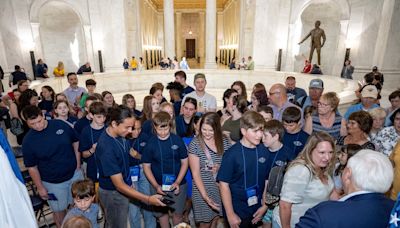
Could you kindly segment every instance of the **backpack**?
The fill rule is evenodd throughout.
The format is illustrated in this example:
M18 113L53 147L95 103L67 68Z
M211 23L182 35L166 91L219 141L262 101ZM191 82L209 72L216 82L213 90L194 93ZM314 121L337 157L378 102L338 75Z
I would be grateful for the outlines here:
M22 135L20 134L24 133L23 125L21 121L20 120L16 118L12 118L10 122L11 127L10 128L11 133L15 135L15 136Z
M284 177L286 171L287 165L282 165L284 166L276 166L272 168L269 175L267 188L266 193L266 205L267 205L269 209L271 209L275 208L278 204L280 199L280 195L283 183Z

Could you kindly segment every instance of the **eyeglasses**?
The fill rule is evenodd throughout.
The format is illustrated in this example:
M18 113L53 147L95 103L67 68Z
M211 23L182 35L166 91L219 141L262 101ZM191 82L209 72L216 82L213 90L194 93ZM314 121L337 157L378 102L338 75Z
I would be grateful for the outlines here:
M318 106L321 106L326 107L330 105L330 104L319 102L318 101Z
M278 91L276 92L269 92L270 97L271 96L275 94L280 94L282 92Z

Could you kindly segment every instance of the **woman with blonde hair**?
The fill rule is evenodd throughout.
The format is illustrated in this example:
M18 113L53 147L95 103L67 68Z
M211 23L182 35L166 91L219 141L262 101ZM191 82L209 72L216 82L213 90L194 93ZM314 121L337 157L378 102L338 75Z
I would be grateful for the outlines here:
M176 126L175 115L174 108L173 104L172 104L168 102L165 102L160 105L160 111L163 111L167 113L171 116L171 130L170 128L171 133L176 134Z
M65 76L65 74L64 65L62 61L59 61L57 67L55 67L53 71L53 75L56 77L61 77Z
M295 160L291 162L285 174L281 192L279 206L274 209L273 216L273 227L280 227L285 228L294 227L295 225L308 209L313 207L323 201L329 200L331 194L334 186L331 176L335 165L335 155L334 157L335 146L333 138L328 134L324 132L317 132L312 134L303 150Z
M375 138L379 131L383 129L387 113L386 113L385 109L384 109L380 107L367 111L371 116L373 120L372 128L371 129L369 135L371 142Z

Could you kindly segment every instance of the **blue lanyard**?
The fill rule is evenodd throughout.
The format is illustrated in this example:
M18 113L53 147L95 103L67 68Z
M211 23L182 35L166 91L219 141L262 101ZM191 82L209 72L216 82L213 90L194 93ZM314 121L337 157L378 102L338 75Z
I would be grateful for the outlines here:
M125 143L126 141L123 137L122 140L122 144L117 138L111 137L113 138L115 143L117 144L122 156L123 165L124 167L123 169L126 175L129 176L129 172L127 172L125 159L126 147L126 143Z
M276 153L274 158L271 164L270 168L272 169L272 167L273 167L277 157L281 149L279 149Z
M246 162L244 153L243 144L241 144L242 155L244 166L244 179L245 189L247 189L247 183L246 166ZM257 154L256 163L256 185L254 186L258 186L258 167L259 169L258 165L258 161L259 157L257 146L255 149L256 149L256 156Z
M164 175L164 171L163 162L164 162L163 157L163 151L160 144L160 139L158 139L158 144L161 156L161 171L162 175ZM172 148L173 144L172 146L172 140L170 135L169 137L170 145L171 145L170 149L174 150L172 152L173 161L172 162L173 168L172 175L175 171L175 159L174 155L175 149Z

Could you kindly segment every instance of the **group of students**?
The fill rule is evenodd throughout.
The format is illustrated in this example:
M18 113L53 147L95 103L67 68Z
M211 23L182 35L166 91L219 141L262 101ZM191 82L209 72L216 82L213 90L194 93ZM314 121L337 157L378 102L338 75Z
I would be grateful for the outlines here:
M88 217L94 227L98 226L96 218L99 206L90 206L98 201L104 210L106 227L127 227L128 219L131 227L142 227L141 220L143 214L143 227L156 227L157 222L162 227L170 227L170 214L174 225L187 221L187 213L193 208L194 220L200 227L215 227L222 216L230 227L271 227L293 227L308 208L329 198L334 185L330 174L337 161L334 155L335 143L331 136L322 132L309 134L302 130L302 110L295 106L289 106L278 115L281 121L274 119L274 109L257 100L252 104L243 99L242 83L235 82L224 94L225 109L216 113L215 97L203 91L206 83L204 74L195 74L195 90L186 84L186 75L182 70L175 73L175 81L168 84L173 105L162 96L163 88L161 83L153 84L149 95L144 98L142 113L136 110L134 97L129 94L125 95L121 107L116 104L109 92L103 92L103 98L96 96L94 83L89 79L86 84L88 89L92 86L83 103L84 114L75 123L64 118L53 120L44 114L45 105L28 105L21 110L21 114L30 130L24 138L22 146L24 161L41 197L49 202L57 225L61 227L68 205L74 202L75 207L67 214L66 219L78 214ZM273 168L289 166L282 189L281 204L267 205L267 189L270 173ZM344 192L340 190L340 175L347 160L342 158L337 166L335 184L338 188L338 197ZM67 100L62 107L55 106L55 113L65 113L72 117ZM81 161L86 163L85 172L82 172ZM304 192L294 194L294 190L302 189ZM320 198L316 199L312 194L318 194ZM42 90L43 96L49 96ZM307 186L312 189L306 191Z

